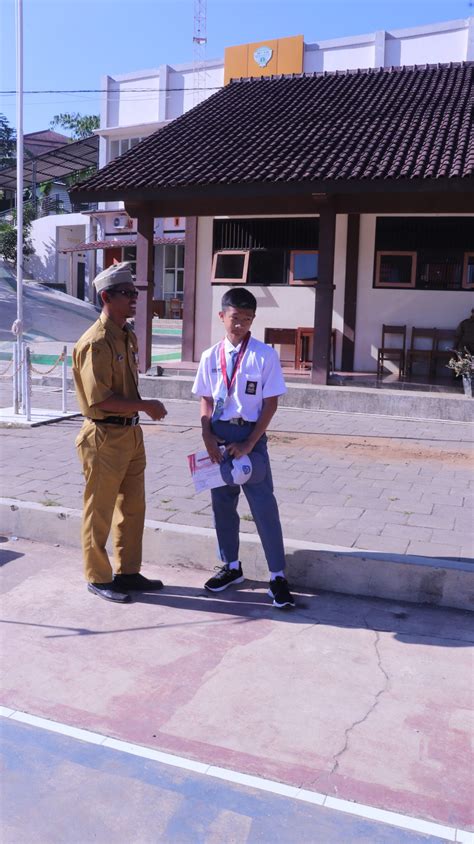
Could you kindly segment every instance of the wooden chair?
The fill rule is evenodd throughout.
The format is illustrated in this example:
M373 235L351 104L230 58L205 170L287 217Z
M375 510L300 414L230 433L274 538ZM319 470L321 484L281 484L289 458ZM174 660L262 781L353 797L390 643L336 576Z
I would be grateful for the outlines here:
M381 347L378 348L377 359L377 378L382 377L385 361L391 361L397 363L399 372L399 379L404 376L405 372L406 348L406 325L390 325L382 324L382 338ZM391 338L393 338L394 345L391 345Z
M314 335L314 328L298 327L296 331L295 358L295 369L312 369L312 359L311 348ZM329 366L330 372L334 372L336 348L336 332L333 328L331 332L330 353L330 359Z
M435 341L437 330L436 328L419 328L413 327L411 337L410 348L407 354L407 360L406 373L408 377L412 377L412 372L413 364L418 362L427 363L428 374L431 374Z
M182 319L183 305L182 301L177 298L171 298L169 301L169 310L170 318L175 319Z
M156 316L160 318L165 318L165 312L166 305L165 300L153 300L153 316Z
M451 329L438 329L436 333L435 342L432 358L432 374L436 377L438 364L445 366L453 355L453 351L456 345L456 328Z
M281 347L285 345L295 346L296 342L296 329L292 328L276 328L266 327L264 331L264 342L273 347L277 345ZM294 357L287 359L283 359L280 354L280 359L282 364L284 363L294 365Z

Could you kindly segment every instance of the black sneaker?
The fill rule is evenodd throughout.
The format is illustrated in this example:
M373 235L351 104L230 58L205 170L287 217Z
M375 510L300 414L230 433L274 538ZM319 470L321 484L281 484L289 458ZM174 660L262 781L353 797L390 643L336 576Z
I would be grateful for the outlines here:
M226 565L219 569L218 568L217 574L208 580L204 585L207 590L213 592L219 592L225 590L229 585L236 584L243 582L244 580L241 564L239 564L239 569L231 569Z
M163 584L161 580L153 580L146 577L140 573L135 573L133 574L119 574L114 576L114 585L125 592L132 591L146 592L149 591L158 591L163 588Z
M283 577L279 576L270 581L268 594L273 600L273 606L280 608L287 607L285 606L293 607L295 606L295 602L289 590L288 581Z

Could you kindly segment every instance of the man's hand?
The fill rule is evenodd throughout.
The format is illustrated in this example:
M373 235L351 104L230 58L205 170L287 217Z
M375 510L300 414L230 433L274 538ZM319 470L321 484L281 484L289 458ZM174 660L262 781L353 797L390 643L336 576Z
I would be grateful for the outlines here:
M167 411L164 405L158 400L145 400L143 404L143 409L146 414L154 421L160 421L167 415Z
M242 442L234 443L229 444L226 449L229 454L233 457L238 458L250 454L254 446L247 440Z
M203 440L210 459L212 463L218 463L222 462L223 458L222 452L219 447L220 442L217 436L210 432L203 432Z

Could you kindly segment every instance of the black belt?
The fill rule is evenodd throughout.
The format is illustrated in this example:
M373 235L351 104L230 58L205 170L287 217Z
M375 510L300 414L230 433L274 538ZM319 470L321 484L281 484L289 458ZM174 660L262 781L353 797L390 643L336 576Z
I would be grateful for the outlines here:
M223 421L234 425L243 426L248 424L252 424L247 420L246 420L241 417L236 417L226 420L221 420Z
M97 424L114 424L122 426L134 426L138 425L140 420L138 413L136 415L130 418L118 416L110 416L103 419L90 419Z

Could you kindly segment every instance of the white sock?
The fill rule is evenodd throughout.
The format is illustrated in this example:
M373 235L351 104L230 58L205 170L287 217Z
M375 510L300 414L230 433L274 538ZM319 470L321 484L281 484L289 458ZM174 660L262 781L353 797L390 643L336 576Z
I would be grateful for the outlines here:
M271 581L275 580L277 577L281 577L284 578L285 576L285 574L283 570L276 572L270 572L270 577Z
M240 567L240 562L241 561L237 560L227 564L227 568L231 570L238 570Z

